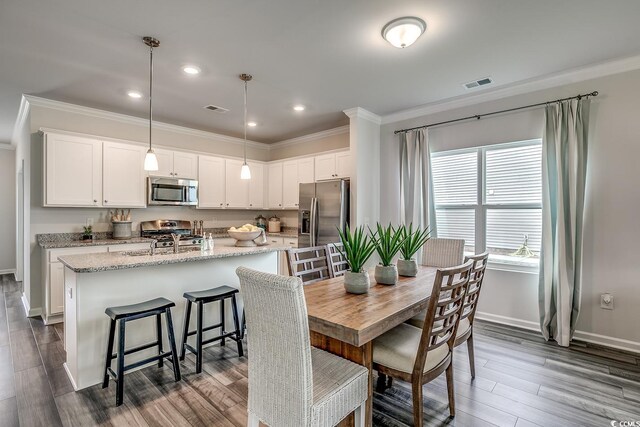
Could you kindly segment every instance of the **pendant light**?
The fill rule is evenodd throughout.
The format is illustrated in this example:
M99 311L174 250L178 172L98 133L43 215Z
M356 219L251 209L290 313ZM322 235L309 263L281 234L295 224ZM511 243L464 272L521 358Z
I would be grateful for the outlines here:
M160 43L157 39L148 36L143 38L144 43L150 48L150 58L149 91L149 148L146 154L144 162L144 171L156 171L159 169L158 162L156 155L152 148L152 100L153 78L153 48L158 47Z
M248 74L242 74L238 77L244 82L244 160L243 164L241 168L241 174L240 178L243 180L247 180L251 179L251 172L248 164L246 158L247 136L247 83L252 80L252 76Z

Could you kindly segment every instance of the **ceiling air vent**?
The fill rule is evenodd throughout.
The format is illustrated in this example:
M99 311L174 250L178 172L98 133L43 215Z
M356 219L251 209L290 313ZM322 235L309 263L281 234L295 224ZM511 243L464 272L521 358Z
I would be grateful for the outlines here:
M464 84L465 89L471 89L486 85L492 83L493 83L493 81L490 77L486 77L478 80L469 82Z
M225 113L227 113L229 110L225 108L213 105L208 105L203 107L204 108L211 111L222 114Z

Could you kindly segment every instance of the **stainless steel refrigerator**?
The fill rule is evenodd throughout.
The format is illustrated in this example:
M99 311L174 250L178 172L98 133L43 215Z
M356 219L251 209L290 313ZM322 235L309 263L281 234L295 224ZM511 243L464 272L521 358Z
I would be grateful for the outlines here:
M299 210L298 233L298 247L308 247L339 242L338 227L343 230L349 222L349 180L337 180L305 184L299 184Z

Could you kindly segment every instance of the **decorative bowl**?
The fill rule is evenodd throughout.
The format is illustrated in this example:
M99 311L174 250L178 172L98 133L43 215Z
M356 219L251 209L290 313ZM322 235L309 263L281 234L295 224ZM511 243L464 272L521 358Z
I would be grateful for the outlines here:
M228 230L228 235L236 240L236 245L234 246L241 247L250 247L257 246L254 240L260 236L263 231L262 230L245 232L239 231L234 231Z

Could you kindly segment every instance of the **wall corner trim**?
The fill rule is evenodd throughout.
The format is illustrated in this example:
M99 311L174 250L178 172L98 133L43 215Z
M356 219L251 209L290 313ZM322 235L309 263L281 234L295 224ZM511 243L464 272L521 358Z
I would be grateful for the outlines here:
M22 95L19 109L18 114L14 126L11 141L11 146L16 147L17 143L18 136L20 131L24 125L29 115L31 105L28 95Z
M356 118L362 118L369 121L379 125L382 123L382 117L367 110L361 107L356 107L348 109L342 111L351 119Z
M21 297L21 300L25 309L28 318L29 317L34 317L42 315L42 308L31 308L29 304L29 302L24 293L23 293Z

